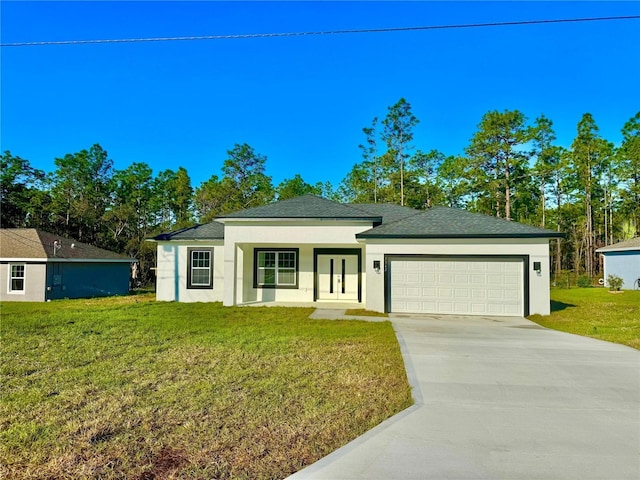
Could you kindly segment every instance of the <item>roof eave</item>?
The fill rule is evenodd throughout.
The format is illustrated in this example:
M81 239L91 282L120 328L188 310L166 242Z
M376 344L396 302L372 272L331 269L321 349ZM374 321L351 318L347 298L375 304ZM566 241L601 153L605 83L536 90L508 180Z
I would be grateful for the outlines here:
M224 237L198 237L186 238L184 237L180 238L170 237L172 238L167 238L159 240L151 240L149 241L162 242L203 242L220 241L224 241Z
M45 263L48 259L48 257L0 257L0 262L4 262L8 263L13 262L34 262Z
M610 249L604 249L607 247L601 248L596 250L597 253L603 253L601 254L612 253L620 252L633 251L640 251L640 247L635 246L637 247L616 248Z
M21 257L11 258L7 257L5 258L1 258L0 261L4 262L27 263L75 263L79 262L84 263L126 263L137 262L137 259L133 258L121 258L117 259L113 258L75 258L53 257Z
M49 257L47 260L48 263L132 263L137 262L137 258L131 258L113 259L107 258L103 259L99 258L71 258Z
M226 221L254 221L258 222L263 221L355 221L378 222L383 221L381 216L346 217L334 216L330 217L322 216L290 216L258 217L242 217L218 217L214 220L223 223Z
M387 238L392 239L442 239L463 238L467 239L488 238L492 238L496 239L501 238L561 238L565 236L563 233L535 234L454 234L376 234L363 232L359 234L356 234L356 238L362 238L383 239Z

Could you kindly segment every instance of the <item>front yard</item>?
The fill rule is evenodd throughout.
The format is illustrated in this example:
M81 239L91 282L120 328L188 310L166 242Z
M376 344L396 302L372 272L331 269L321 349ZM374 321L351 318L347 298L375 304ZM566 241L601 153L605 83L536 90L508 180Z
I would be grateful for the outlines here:
M124 478L141 479L182 478L283 478L322 457L413 403L402 360L391 323L308 320L311 309L262 308L224 308L217 304L157 303L147 296L108 299L59 301L43 304L1 304L2 357L0 363L2 398L0 405L0 478Z
M554 329L623 344L640 350L640 291L632 291L628 290L623 293L610 293L604 288L575 288L571 289L553 288L551 292L551 316L531 315L529 319L543 326Z

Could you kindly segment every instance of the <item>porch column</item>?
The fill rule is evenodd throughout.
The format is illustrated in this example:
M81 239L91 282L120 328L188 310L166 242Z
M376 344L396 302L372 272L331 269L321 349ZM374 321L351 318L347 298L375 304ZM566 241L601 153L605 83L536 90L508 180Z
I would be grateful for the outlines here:
M235 242L229 241L230 242L225 241L224 250L224 281L223 304L225 306L232 306L236 304L236 246Z
M236 305L240 305L245 302L244 295L244 251L242 247L236 245L235 252L236 275L235 282L235 299Z

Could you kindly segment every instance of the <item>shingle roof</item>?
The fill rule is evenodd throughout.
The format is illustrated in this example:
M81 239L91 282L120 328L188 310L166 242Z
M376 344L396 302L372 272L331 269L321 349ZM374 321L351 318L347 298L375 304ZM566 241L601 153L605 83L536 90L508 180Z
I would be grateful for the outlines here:
M40 230L29 228L22 229L0 229L0 258L47 259L92 260L129 261L135 260L126 256L71 239ZM54 241L57 245L54 253Z
M250 218L267 219L279 218L316 219L343 219L381 221L380 215L373 215L352 205L342 204L313 195L305 195L270 204L239 211L220 216L219 219L246 219Z
M416 214L421 213L421 211L395 204L350 204L351 207L362 210L371 215L382 217L382 224L393 222Z
M219 240L224 239L224 225L216 221L195 226L168 233L164 233L153 237L153 240L161 241L176 240Z
M494 217L467 212L462 210L445 207L433 207L427 211L403 218L397 221L381 225L356 235L357 238L537 238L562 237L560 233Z
M357 235L356 238L546 238L563 237L560 233L498 218L445 207L434 207L426 211L417 210L393 204L342 204L312 195L306 195L275 203L236 212L220 217L220 219L319 219L360 220L371 221L374 227ZM214 220L213 222L156 236L152 240L207 240L224 238L224 224Z
M632 239L600 248L595 251L604 253L608 252L636 250L640 251L640 237L636 237Z

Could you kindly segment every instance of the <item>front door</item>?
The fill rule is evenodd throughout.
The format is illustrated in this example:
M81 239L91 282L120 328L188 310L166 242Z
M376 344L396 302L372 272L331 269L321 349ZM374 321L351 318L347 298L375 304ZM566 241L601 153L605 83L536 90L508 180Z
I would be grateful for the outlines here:
M320 254L317 258L318 290L318 300L333 300L358 301L358 255Z

